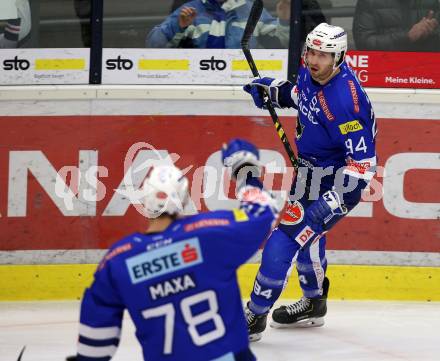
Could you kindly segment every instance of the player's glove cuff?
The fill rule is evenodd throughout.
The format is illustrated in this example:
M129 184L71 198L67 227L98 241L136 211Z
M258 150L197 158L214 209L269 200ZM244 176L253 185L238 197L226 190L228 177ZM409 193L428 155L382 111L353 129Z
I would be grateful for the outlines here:
M269 207L273 214L277 216L280 210L278 205L276 201L273 197L271 193L263 189L261 183L258 185L252 185L252 181L246 185L240 188L237 194L237 198L242 204L251 203L257 204L261 206L265 206Z
M265 104L265 100L268 95L273 106L278 108L282 108L283 106L280 102L280 90L284 85L289 84L291 85L291 83L285 80L276 79L265 77L261 79L256 79L250 83L244 86L244 91L248 92L253 98L255 105L260 108L266 108Z
M347 209L345 207L342 203L342 199L336 191L326 191L322 196L322 197L325 202L329 207L332 215L343 215L347 213Z
M327 191L306 209L306 221L308 225L312 228L315 233L319 234L323 232L325 228L325 224L329 222L335 215L345 215L347 211L346 207L341 203L341 198L337 192L333 191Z

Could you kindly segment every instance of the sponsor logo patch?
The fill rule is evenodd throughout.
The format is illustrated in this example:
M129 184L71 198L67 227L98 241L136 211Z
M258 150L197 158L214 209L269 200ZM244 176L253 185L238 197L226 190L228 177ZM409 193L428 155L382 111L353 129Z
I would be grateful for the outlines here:
M359 122L358 120L353 120L339 125L339 127L341 134L345 135L349 133L356 132L363 129L363 127Z
M350 80L348 81L352 98L354 106L354 111L355 113L359 113L360 110L359 105L359 100L355 84L354 85L354 81Z
M318 92L318 99L321 107L324 113L329 121L333 121L335 118L333 114L331 112L327 104L323 91L322 90Z
M304 218L304 209L300 202L296 201L292 203L288 203L288 204L283 215L281 220L280 223L286 225L295 225L300 223Z
M346 160L347 165L347 169L354 172L361 174L365 174L366 171L371 167L371 163L367 161L365 162L358 162L350 158Z
M238 222L243 222L248 221L249 218L248 217L245 211L244 211L240 209L234 209L232 210L234 217L235 221Z
M118 54L118 57L113 59L107 59L106 62L106 69L109 70L129 70L133 68L134 64L132 60L120 57L122 56Z
M200 60L199 65L200 70L206 71L207 70L215 70L224 71L227 66L227 62L221 59L215 59L212 55L210 59L206 59Z
M320 262L313 262L312 265L315 275L316 276L318 285L322 285L325 275L324 276L324 271Z
M315 234L315 232L309 227L311 226L305 226L301 232L295 237L295 240L302 246L304 246Z
M132 249L132 247L131 243L127 243L127 244L117 247L104 256L99 265L98 270L99 270L103 269L107 261L111 260L111 259L120 254L128 251Z
M184 230L187 232L202 228L208 227L221 226L226 226L230 224L229 220L225 219L204 219L196 222L187 224L184 226Z
M126 263L132 283L135 284L160 276L197 265L203 262L203 259L198 238L191 238L161 248L132 257L126 260Z
M344 31L342 32L337 34L332 38L335 39L339 38L345 35L347 33Z

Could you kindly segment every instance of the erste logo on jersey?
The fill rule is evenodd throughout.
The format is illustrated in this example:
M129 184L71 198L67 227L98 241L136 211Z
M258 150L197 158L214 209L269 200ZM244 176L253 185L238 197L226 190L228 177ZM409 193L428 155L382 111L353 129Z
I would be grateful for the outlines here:
M132 257L126 260L126 263L132 283L135 284L160 276L196 265L202 263L203 259L198 238L191 238L161 248Z
M297 201L296 201L292 203L289 202L287 206L280 222L281 224L288 225L295 225L300 223L304 218L304 209L301 203Z

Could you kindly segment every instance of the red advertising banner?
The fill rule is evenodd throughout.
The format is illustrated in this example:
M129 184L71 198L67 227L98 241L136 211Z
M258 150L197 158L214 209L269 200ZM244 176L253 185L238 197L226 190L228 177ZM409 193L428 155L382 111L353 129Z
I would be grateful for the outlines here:
M204 210L222 207L230 202L219 195L232 195L231 189L220 186L215 174L207 169L208 165L221 168L218 152L222 143L234 137L242 137L253 141L261 148L266 159L279 159L288 161L270 118L246 116L165 116L32 116L0 117L1 132L0 137L0 250L63 249L84 249L105 248L115 241L132 232L145 229L147 222L131 203L124 186L127 175L127 156L131 160L128 165L142 170L133 176L139 184L145 175L141 164L152 155L170 156L180 168L189 168L188 176L192 184L191 193L196 209ZM440 223L438 219L440 204L440 165L440 144L438 140L440 120L379 119L378 150L380 165L384 167L372 185L377 200L362 202L361 212L348 217L329 234L329 249L440 252ZM267 164L265 180L274 190L289 189L292 174L271 173ZM293 117L288 117L283 120L293 141ZM209 182L214 184L213 191L207 191Z
M393 52L371 51L349 51L346 58L347 63L354 69L363 86L370 87L395 88L411 88L440 89L440 53Z

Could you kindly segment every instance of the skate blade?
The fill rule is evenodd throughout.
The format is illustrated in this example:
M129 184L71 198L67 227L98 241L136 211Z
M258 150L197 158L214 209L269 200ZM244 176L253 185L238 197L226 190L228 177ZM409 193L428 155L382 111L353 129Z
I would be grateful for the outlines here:
M270 326L270 327L275 328L305 328L316 327L320 327L324 325L324 319L325 318L322 317L318 318L312 318L299 321L295 323L283 324L285 323L279 323L273 320L271 321Z
M254 342L259 341L262 337L262 333L254 333L256 334L249 335L249 342Z

